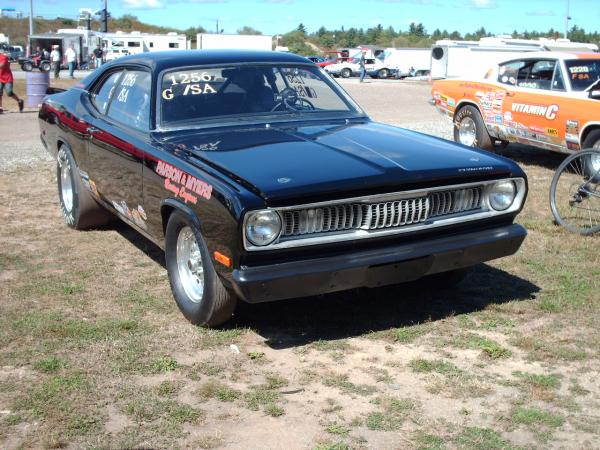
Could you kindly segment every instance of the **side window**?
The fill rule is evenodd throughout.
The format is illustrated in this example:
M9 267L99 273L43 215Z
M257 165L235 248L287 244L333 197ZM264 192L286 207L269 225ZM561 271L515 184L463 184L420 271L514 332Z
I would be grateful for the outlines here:
M109 102L122 71L118 71L113 73L107 78L103 81L101 85L92 93L92 102L98 111L103 114L105 113Z
M127 70L123 76L116 90L107 115L112 119L126 126L130 126L138 129L145 130L149 130L150 106L150 73L143 71L131 71Z
M551 89L552 82L556 61L552 60L541 60L539 61L530 61L522 68L519 71L517 83L520 87L536 89L543 89L547 90Z
M517 79L520 71L525 65L525 61L514 61L503 64L499 66L498 75L498 82L509 85L513 86L517 85Z

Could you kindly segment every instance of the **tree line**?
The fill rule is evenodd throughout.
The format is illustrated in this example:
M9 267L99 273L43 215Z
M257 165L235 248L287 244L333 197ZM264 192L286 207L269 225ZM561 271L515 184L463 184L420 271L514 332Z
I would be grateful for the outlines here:
M456 30L452 31L436 29L429 33L423 24L412 22L406 30L396 29L392 26L384 27L380 24L366 29L353 27L330 30L322 26L310 34L302 22L293 30L277 36L277 44L288 47L294 53L305 55L312 55L320 53L315 49L319 47L323 51L338 48L351 48L361 45L373 45L383 47L404 47L427 48L440 39L463 40L478 40L483 37L493 36L483 26L473 32L463 34ZM212 31L200 25L182 29L145 24L133 15L127 14L120 17L109 19L109 30L136 31L155 33L177 32L186 35L187 39L195 41L197 33L208 33ZM12 43L25 45L28 32L28 23L26 18L18 19L0 17L0 29L11 37ZM77 20L59 17L55 19L45 19L35 18L34 25L36 32L55 31L59 28L76 27ZM573 41L600 44L600 32L589 32L573 24L567 36ZM563 37L558 31L551 28L547 32L531 31L518 32L514 30L511 34L513 38L536 39L541 37L552 38ZM239 34L256 35L262 32L250 26L244 26L235 31ZM92 21L92 29L98 29L99 25L98 21Z
M322 49L351 48L361 45L373 45L383 47L403 47L428 48L438 40L444 39L459 40L478 40L483 37L493 36L483 26L473 32L463 34L456 30L452 31L436 29L430 34L422 23L410 23L408 30L403 31L390 26L385 28L380 24L371 28L344 28L329 30L322 26L311 34L301 22L296 29L282 35L278 45L287 46L291 52L307 55L316 53L312 44ZM573 41L600 44L600 32L587 32L575 25L569 30L568 37ZM531 31L519 32L515 30L511 34L513 38L536 39L541 37L550 38L559 38L563 35L552 28L545 32Z

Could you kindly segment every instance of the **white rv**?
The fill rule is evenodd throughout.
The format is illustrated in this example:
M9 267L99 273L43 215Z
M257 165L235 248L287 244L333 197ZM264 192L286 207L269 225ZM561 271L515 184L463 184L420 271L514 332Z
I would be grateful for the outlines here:
M431 49L431 78L435 79L468 76L483 76L488 69L502 61L520 57L525 52L558 50L569 51L598 51L598 45L573 42L567 39L549 39L541 38L537 40L514 39L510 36L485 37L477 41L464 41L442 40L436 42Z
M265 50L269 51L273 49L272 43L273 41L273 37L268 35L251 35L225 34L197 33L196 48L199 49L235 49L258 50Z
M107 51L118 50L122 53L121 50L127 50L127 54L137 54L145 52L170 50L187 48L187 43L186 36L172 32L165 34L156 34L142 33L135 31L128 33L118 31L114 33L101 33L102 37L102 45Z

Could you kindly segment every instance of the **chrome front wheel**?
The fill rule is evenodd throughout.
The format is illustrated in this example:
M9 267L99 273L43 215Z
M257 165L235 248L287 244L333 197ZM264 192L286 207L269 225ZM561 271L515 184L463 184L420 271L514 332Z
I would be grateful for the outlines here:
M475 146L477 132L476 127L474 120L470 117L464 117L461 121L459 125L459 135L460 143L467 146Z
M201 253L193 231L189 226L185 226L180 231L177 240L177 266L182 286L190 300L195 303L200 303L203 297L205 281L204 276L204 268Z

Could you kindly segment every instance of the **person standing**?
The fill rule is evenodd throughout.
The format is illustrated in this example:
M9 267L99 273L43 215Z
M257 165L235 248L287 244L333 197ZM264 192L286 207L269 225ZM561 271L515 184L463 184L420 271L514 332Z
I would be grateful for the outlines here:
M51 62L54 72L54 78L56 79L60 78L61 60L61 54L58 45L55 45L51 48L53 48L52 52L50 54L50 58Z
M365 61L365 56L366 50L362 50L361 55L359 62L360 74L360 82L362 83L366 74Z
M76 65L77 58L77 54L74 48L74 44L71 44L69 48L66 50L65 55L68 65L69 75L71 79L74 79L74 72Z
M23 112L23 100L18 97L13 91L13 75L10 67L10 63L9 59L4 50L0 51L0 113L4 112L3 111L2 106L2 102L3 92L5 88L7 95L15 100L18 104L19 112Z
M100 45L97 45L96 49L94 49L93 54L93 56L95 63L96 68L102 67L101 66L103 62L104 53Z

